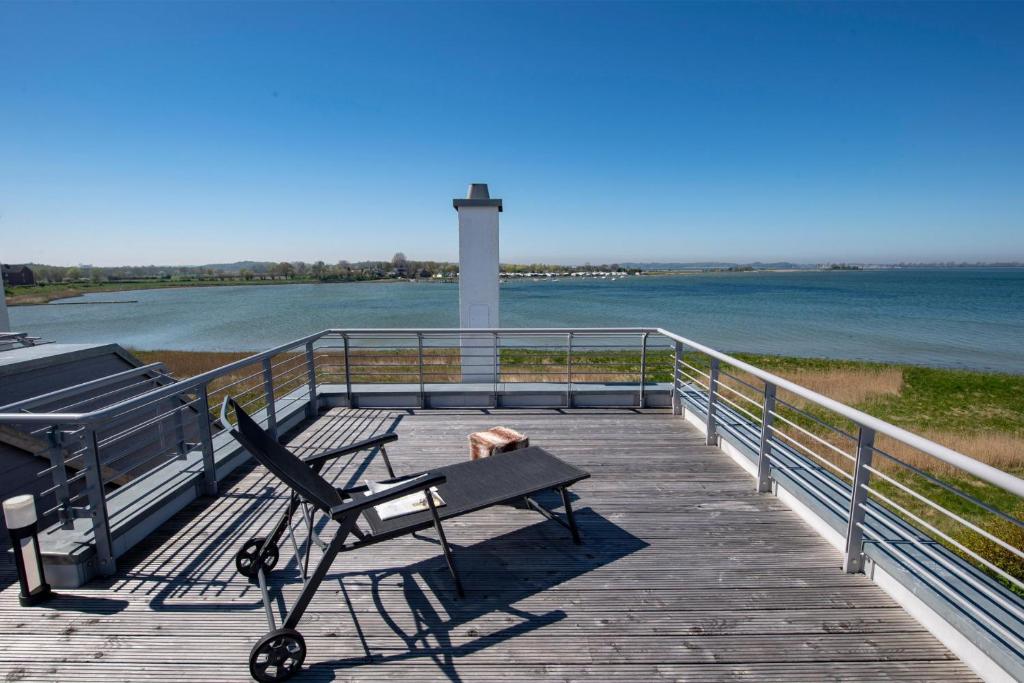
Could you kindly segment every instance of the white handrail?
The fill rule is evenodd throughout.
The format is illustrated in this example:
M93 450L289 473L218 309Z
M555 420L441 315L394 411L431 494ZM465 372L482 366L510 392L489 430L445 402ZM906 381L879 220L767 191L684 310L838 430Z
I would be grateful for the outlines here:
M699 343L663 329L657 329L658 333L755 376L764 381L804 398L854 422L906 444L941 461L965 471L986 482L1024 498L1024 480L920 436L766 371Z

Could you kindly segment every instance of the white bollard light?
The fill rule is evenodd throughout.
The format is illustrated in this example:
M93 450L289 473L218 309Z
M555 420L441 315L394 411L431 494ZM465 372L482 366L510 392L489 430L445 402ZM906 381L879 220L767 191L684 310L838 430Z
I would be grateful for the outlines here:
M26 494L9 498L3 502L4 519L10 535L20 584L19 602L23 606L31 606L39 603L52 596L51 588L45 580L37 534L38 530L38 521L34 495Z

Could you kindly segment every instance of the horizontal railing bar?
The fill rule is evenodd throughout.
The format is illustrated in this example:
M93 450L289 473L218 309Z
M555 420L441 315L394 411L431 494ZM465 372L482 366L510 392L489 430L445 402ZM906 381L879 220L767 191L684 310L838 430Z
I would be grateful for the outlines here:
M801 449L808 454L815 458L823 464L848 479L852 480L852 475L836 465L830 462L825 458L808 447L771 425L768 426L774 436L781 437L790 443Z
M760 417L755 415L745 408L741 406L727 397L720 393L715 397L727 403L751 418L755 424L759 424L761 419ZM722 387L719 383L717 386Z
M915 565L918 569L915 574L921 577L948 597L959 604L969 613L981 618L992 628L1002 633L1005 639L1018 642L1017 649L1024 649L1024 641L1015 633L1007 628L997 620L986 610L980 609L970 600L961 595L960 591L954 589L934 572L919 561L909 556L888 540L883 538L864 524L858 524L870 541L880 544L896 556L901 563ZM909 541L945 568L962 577L966 574L937 554L930 552L926 545L919 540L911 538ZM993 599L998 604L1005 607L1005 600Z
M691 380L691 382L696 384L702 387L706 391L710 390L709 386L705 384L701 381L690 375L680 370L681 375Z
M926 497L873 467L865 465L867 470L932 508L989 540L1001 546L1010 552L1024 559L1024 552L994 535Z
M724 370L720 366L719 370L719 374L728 377L733 380L743 385L760 394L763 392L763 387L757 387L736 376L731 374Z
M155 383L160 381L159 377L169 378L169 375L158 375L160 376L147 377L140 381L112 389L103 393L91 395L79 399L71 403L56 407L52 410L65 411L86 403L96 401L146 385ZM31 432L35 434L47 429L45 426Z
M87 469L83 469L83 470L69 477L64 481L60 483L44 489L37 494L39 496L44 496L56 492L56 491L84 478L88 473Z
M932 530L942 539L958 550L967 554L989 569L1019 588L1024 588L1024 584L1010 574L990 562L969 548L955 541L938 529L919 517L893 502L875 490L864 486L865 490L892 506L915 521ZM1019 618L1024 618L1024 612L1017 606L1003 599L965 571L958 569L951 563L941 563L978 591L984 593L986 597L1005 609L1012 612ZM889 528L896 536L917 546L934 560L939 561L938 553L926 551L927 545L907 533L885 515L883 511L868 507L864 511Z
M706 346L659 328L656 332L727 363L789 392L802 397L860 425L904 443L955 467L970 473L982 480L1020 496L1024 497L1024 480L922 437L780 377Z
M276 355L284 351L298 347L320 338L325 333L321 332L291 341L199 374L156 389L96 411L85 413L60 413L16 414L0 413L0 422L29 422L42 423L46 422L86 424L94 424L122 412L133 409L133 404L140 401L153 401L189 391L218 378Z
M776 403L781 405L815 422L829 430L838 434L854 442L858 441L857 437L836 426L832 425L824 420L788 402L776 394Z
M890 437L1014 494L1024 497L1024 480L910 432L707 346L660 328L449 328L343 329L331 328L260 352L217 368L89 413L0 413L0 422L47 423L81 423L94 424L140 403L183 393L244 367L325 338L336 337L352 340L389 338L418 335L427 340L440 337L489 336L496 339L535 336L572 334L576 337L590 336L602 338L641 333L656 334L717 359L788 392L801 397L873 431Z
M904 462L877 447L872 446L872 451L884 457L894 463L913 472L947 491L1019 527L1024 528L1024 522L1014 517L947 483L913 465Z
M718 383L718 388L722 388L727 389L734 394L744 399L753 405L758 408L763 408L762 403L752 398L732 387L720 381ZM761 418L757 418L759 422Z
M710 374L704 372L700 369L690 364L683 360L680 360L679 363L687 367L701 375L710 379Z
M800 475L805 472L822 482L826 486L842 496L848 497L848 492L843 490L837 482L830 481L827 477L815 469L802 468L798 470L784 461L773 452L769 451L765 457L774 462L773 466L781 470L801 483L805 489L819 501L825 504L844 519L848 516L848 510L829 498L816 486L806 478Z
M158 372L165 367L163 363L157 362L128 370L56 390L12 403L0 406L0 413L15 412L33 407L89 390L101 387L150 372Z
M829 448L838 454L852 462L855 462L855 457L800 426L774 411L771 411L771 415L775 418L798 430L802 433L819 443Z
M863 486L864 490L890 506L897 511L967 555L987 568L1020 588L1024 588L1024 583L956 540L878 491L868 486ZM867 506L866 513L878 519L885 515L880 511ZM904 533L900 533L900 537L910 540L910 536Z

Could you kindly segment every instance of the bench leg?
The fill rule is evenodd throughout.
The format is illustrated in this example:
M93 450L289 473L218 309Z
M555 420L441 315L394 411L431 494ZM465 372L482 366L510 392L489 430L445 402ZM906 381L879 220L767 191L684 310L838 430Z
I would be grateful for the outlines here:
M560 490L567 518L568 526L575 544L581 544L581 539L576 524L573 511L572 509L567 487L560 487Z
M433 518L435 528L438 534L449 569L454 581L457 593L461 597L465 597L464 591L451 550L442 527L433 498L432 492L428 490L425 495Z

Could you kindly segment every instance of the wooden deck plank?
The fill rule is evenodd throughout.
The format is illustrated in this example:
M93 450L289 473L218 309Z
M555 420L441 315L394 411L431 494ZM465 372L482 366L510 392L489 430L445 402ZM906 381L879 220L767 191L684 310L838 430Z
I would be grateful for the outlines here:
M865 577L841 573L839 554L772 496L754 493L749 477L684 422L661 411L599 410L459 410L411 411L331 409L290 441L296 452L311 453L394 428L401 437L387 449L398 472L420 470L468 458L468 433L496 425L508 426L593 476L573 488L583 546L572 545L564 529L528 510L504 505L446 523L466 587L466 597L458 600L435 542L409 537L340 556L300 626L310 649L302 680L528 681L685 680L690 681L975 680L970 671ZM0 625L8 635L0 678L25 681L232 681L247 680L248 649L266 630L257 590L234 571L232 554L247 539L268 529L283 489L263 470L257 468L238 474L217 499L197 502L119 562L119 574L32 609L19 608L13 587L0 592ZM365 453L342 459L327 473L339 486L387 476L381 457ZM275 571L274 581L288 602L301 590L294 564Z

